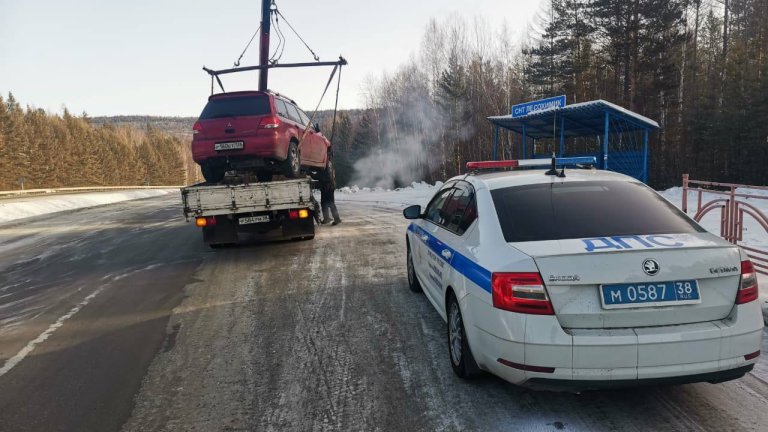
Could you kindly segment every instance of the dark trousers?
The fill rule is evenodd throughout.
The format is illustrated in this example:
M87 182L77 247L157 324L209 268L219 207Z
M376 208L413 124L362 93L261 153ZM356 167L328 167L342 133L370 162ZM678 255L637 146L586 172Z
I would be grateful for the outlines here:
M324 222L329 220L329 210L333 217L334 221L340 221L340 217L336 206L334 201L324 200L326 201L322 201L321 207L322 207L323 218Z

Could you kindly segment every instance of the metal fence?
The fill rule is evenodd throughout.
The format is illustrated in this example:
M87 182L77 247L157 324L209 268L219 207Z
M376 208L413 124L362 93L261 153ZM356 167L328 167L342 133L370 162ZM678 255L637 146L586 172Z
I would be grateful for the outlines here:
M744 189L768 191L768 186L758 186L690 180L688 174L683 174L683 185L682 210L688 213L688 192L697 192L696 212L693 218L698 222L707 214L718 209L720 210L720 235L729 242L737 244L746 251L753 263L757 272L768 275L768 250L758 248L753 245L742 245L745 215L754 219L768 234L768 217L758 208L744 200L750 199L757 200L768 200L768 195L759 195L743 192ZM704 202L704 193L715 195L715 199Z

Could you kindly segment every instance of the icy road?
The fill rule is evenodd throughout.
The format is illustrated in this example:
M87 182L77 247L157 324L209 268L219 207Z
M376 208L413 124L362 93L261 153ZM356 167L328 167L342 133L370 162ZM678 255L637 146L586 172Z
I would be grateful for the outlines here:
M534 392L517 388L489 375L470 383L454 377L447 358L445 325L423 295L408 291L404 268L404 232L406 225L398 209L372 202L338 202L345 223L337 227L321 227L314 241L255 244L214 251L203 246L198 229L180 219L179 196L172 195L29 219L0 229L0 431L71 431L390 430L618 430L764 430L768 422L768 377L765 354L754 372L740 380L718 385L705 384L576 394Z

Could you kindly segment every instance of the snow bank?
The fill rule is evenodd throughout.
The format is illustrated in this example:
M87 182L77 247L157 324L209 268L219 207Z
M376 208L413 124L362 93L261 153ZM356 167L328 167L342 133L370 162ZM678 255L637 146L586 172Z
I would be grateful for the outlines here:
M83 193L62 195L26 197L0 200L0 223L36 216L69 210L73 210L125 201L160 196L178 192L178 189L143 189L143 190Z
M344 187L339 189L335 199L340 202L357 202L374 203L381 206L401 209L413 204L419 204L425 207L432 195L444 184L440 181L433 185L423 182L418 183L414 182L410 186L393 190L378 188L359 188L358 186Z

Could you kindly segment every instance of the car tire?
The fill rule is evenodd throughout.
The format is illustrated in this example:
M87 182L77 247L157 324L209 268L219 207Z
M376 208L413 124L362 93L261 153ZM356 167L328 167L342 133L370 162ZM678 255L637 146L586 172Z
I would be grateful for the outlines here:
M201 167L201 171L203 176L207 182L212 183L218 183L222 181L226 173L226 167L208 164L202 164Z
M336 187L336 178L335 165L333 162L332 154L329 153L325 169L320 173L320 179L325 182L329 182L335 190Z
M411 251L410 244L407 244L407 272L409 289L413 292L423 292L422 288L415 273Z
M286 160L282 163L284 163L284 175L289 178L299 178L301 171L301 165L300 152L298 146L296 142L292 141L289 145Z
M449 359L453 370L456 375L463 379L470 379L478 376L481 372L470 350L460 308L457 300L454 295L449 295L447 311L448 315L447 337L448 341Z

